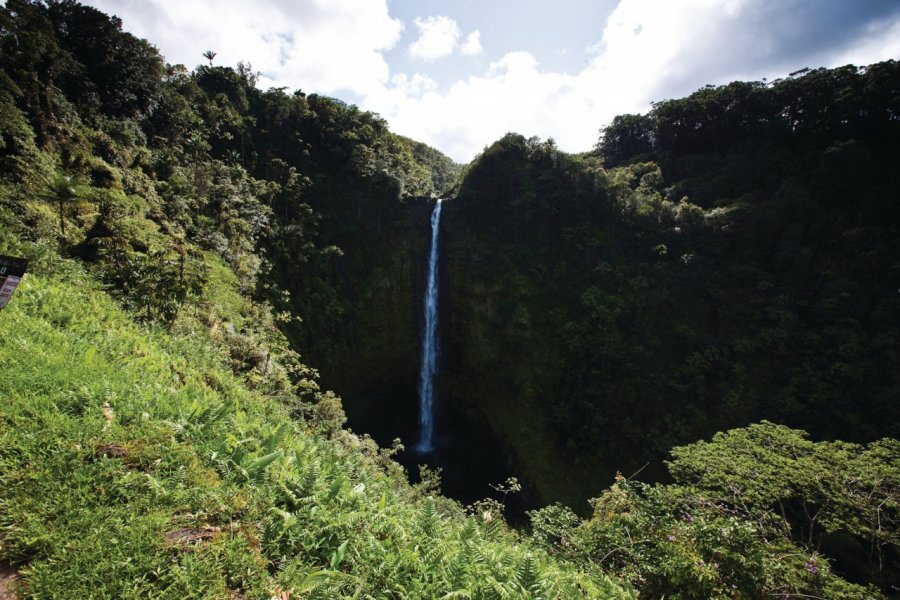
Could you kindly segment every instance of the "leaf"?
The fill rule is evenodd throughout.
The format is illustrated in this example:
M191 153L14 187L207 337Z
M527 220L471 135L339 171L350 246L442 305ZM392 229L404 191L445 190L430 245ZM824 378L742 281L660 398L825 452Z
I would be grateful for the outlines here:
M279 450L263 456L250 462L245 468L248 477L251 481L260 482L265 472L266 467L273 462L283 456L282 450Z
M345 540L335 551L332 555L330 561L330 566L332 570L336 570L343 561L346 555L346 552L349 540Z
M337 496L342 488L344 482L342 478L336 477L332 483L329 489L328 493L326 497L326 501L329 502L333 501Z
M332 570L321 570L308 574L295 589L295 592L300 593L311 592L332 578L343 578L345 574Z

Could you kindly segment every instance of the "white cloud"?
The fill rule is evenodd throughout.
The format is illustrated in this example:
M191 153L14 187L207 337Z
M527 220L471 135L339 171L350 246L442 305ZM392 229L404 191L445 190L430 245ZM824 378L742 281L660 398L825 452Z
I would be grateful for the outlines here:
M343 97L384 116L393 130L435 146L457 160L466 162L485 146L509 131L555 138L562 150L583 151L592 148L600 129L617 114L647 110L652 101L682 96L708 83L781 76L798 68L870 63L900 56L900 13L881 10L881 21L874 20L876 0L865 1L869 16L858 17L855 30L843 18L856 15L856 4L824 3L813 0L669 0L650 3L645 0L620 0L576 73L544 71L534 56L527 51L511 52L493 61L486 69L441 87L423 66L423 73L392 73L384 54L398 44L404 24L389 15L387 0L273 0L251 3L239 0L87 0L92 5L123 18L126 28L158 45L170 62L180 62L192 67L205 61L200 54L210 48L218 53L214 63L231 66L244 59L263 73L261 86L280 85ZM447 16L414 19L418 37L409 48L409 57L428 63L458 51L467 55L481 49L479 29L463 37L457 22Z
M419 31L419 36L409 47L409 54L412 59L424 62L429 62L452 54L461 34L457 22L451 18L444 16L431 16L423 19L419 18L414 19L414 23Z
M554 138L563 150L582 151L592 148L597 139L599 129L618 113L644 111L670 76L676 76L681 68L678 64L693 46L700 45L709 50L699 33L729 18L734 9L723 10L722 5L711 0L693 0L660 4L650 13L642 0L623 0L610 16L600 42L593 48L596 53L581 72L573 75L543 71L535 58L528 52L513 52L492 63L484 74L456 82L442 93L432 92L414 97L392 97L391 103L381 103L382 98L368 97L363 104L385 115L394 129L436 146L456 159L466 161L486 145L509 131Z
M836 65L852 64L861 65L869 64L890 58L900 59L900 17L892 22L873 24L868 27L865 36L845 49L837 53L832 60L831 64Z
M475 30L468 35L460 47L460 52L465 55L477 55L483 53L483 48L480 39L480 30Z
M392 93L399 94L401 98L412 97L420 97L428 92L432 92L437 89L437 83L429 77L420 73L417 73L410 77L402 73L393 76L391 80L392 88Z
M490 65L486 76L468 78L457 82L444 92L430 91L416 97L406 97L388 94L380 98L367 98L365 104L370 104L389 120L393 130L407 134L415 132L417 138L433 145L457 160L466 161L486 144L513 130L530 135L557 136L569 120L585 114L590 107L579 105L579 99L564 91L576 84L573 76L540 72L537 61L527 52L515 52Z
M599 131L617 114L646 111L654 101L686 95L706 84L719 84L738 79L753 80L780 76L805 66L836 66L848 63L866 64L900 56L900 17L870 28L862 38L830 44L825 32L813 31L817 25L793 5L779 0L671 0L650 4L643 0L621 0L609 17L598 42L590 47L585 67L575 75L543 71L535 58L527 52L513 52L490 64L486 72L457 81L439 93L436 89L413 96L393 87L366 98L362 105L383 114L394 130L433 145L459 161L468 161L486 145L509 131L554 138L562 150L576 152L588 150L597 142ZM807 38L797 38L798 30L814 39L819 45L809 45ZM803 10L816 11L818 7L814 1Z
M440 58L450 56L457 50L464 55L473 56L483 53L480 37L480 31L476 30L468 34L460 44L461 32L456 20L446 16L431 16L424 18L417 18L413 21L419 32L418 38L409 45L408 52L411 59L420 62L432 62Z
M404 25L389 15L386 0L275 0L249 3L242 0L85 0L104 12L121 16L127 29L157 45L170 63L182 63L191 68L206 61L200 56L207 48L218 52L214 64L233 65L240 61L250 62L253 68L262 72L262 85L280 85L328 94L351 93L362 95L388 84L390 71L382 53L396 46Z

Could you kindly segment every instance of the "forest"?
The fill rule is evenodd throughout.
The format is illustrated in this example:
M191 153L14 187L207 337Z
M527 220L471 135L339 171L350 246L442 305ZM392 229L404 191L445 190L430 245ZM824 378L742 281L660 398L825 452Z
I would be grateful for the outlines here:
M650 460L652 469L671 447L764 418L808 431L816 438L861 441L898 436L898 359L900 216L894 198L898 183L898 66L893 62L866 67L811 71L769 83L738 83L700 90L687 98L657 103L649 114L619 116L606 128L594 152L581 156L564 156L549 143L512 134L490 146L470 167L446 213L449 269L458 274L449 286L452 353L446 375L459 398L489 398L490 410L500 415L510 402L532 406L532 421L555 432L554 446L565 450L561 460L609 479L617 470L632 472ZM489 378L471 378L477 371L501 373L502 388L471 388ZM523 456L536 435L521 431ZM504 336L488 334L504 327Z
M0 320L0 598L134 598L892 598L900 596L900 214L900 63L803 70L776 81L707 86L684 98L658 101L648 113L615 117L585 154L564 154L553 141L509 133L463 166L423 143L393 133L381 116L312 91L260 88L253 65L217 66L168 65L150 41L128 34L121 20L71 0L8 0L0 10L0 255L28 258L28 271ZM432 462L412 452L430 215L436 199L443 198L438 432L453 442Z

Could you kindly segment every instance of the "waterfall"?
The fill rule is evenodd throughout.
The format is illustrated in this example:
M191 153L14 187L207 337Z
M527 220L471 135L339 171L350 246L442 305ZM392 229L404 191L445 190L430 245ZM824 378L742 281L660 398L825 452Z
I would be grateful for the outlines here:
M421 453L429 453L433 451L434 418L433 414L434 392L434 380L437 369L438 345L437 329L438 313L438 267L439 227L442 201L438 199L431 216L431 242L429 256L427 282L424 300L424 334L422 338L421 361L419 385L419 394L420 412L419 417L420 437L415 449Z

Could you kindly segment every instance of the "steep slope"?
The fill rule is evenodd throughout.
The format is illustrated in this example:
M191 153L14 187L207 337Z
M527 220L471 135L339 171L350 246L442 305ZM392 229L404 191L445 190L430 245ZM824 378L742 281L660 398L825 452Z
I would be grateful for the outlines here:
M900 127L896 118L900 66L891 62L868 67L813 71L770 84L740 83L702 90L687 98L659 103L649 115L616 118L593 156L566 156L549 143L510 134L486 150L467 171L456 200L446 208L447 300L447 350L444 385L453 402L487 419L514 450L515 459L548 500L562 499L577 506L619 470L630 474L649 462L641 477L665 477L660 460L669 447L764 418L811 431L815 436L865 441L898 434L900 303L897 263L900 217L893 195L898 186Z
M87 278L30 276L3 317L0 354L5 374L0 386L5 401L0 409L0 555L21 564L22 594L28 597L229 597L268 598L286 589L313 599L348 595L435 597L454 590L476 596L521 590L517 572L526 562L544 593L565 597L630 597L601 575L564 570L540 550L521 543L499 523L465 516L459 506L406 483L404 474L371 442L336 430L327 418L314 418L306 424L290 419L284 406L253 391L227 370L225 359L200 335L183 336L137 326Z
M447 207L444 321L462 336L450 341L444 384L458 416L486 423L502 435L548 498L563 489L577 501L599 492L587 521L559 504L529 513L531 532L507 528L503 514L521 486L513 479L466 507L439 496L440 474L425 469L414 487L386 449L340 428L346 419L338 396L322 389L313 364L393 420L412 368L427 215L432 200L458 168L429 148L391 134L382 119L333 99L257 89L252 69L165 66L153 46L124 32L120 22L76 2L8 0L0 15L0 253L28 257L31 271L0 320L0 565L14 564L23 597L359 597L752 598L786 594L836 598L879 597L896 586L900 452L892 439L863 445L812 441L802 432L765 422L672 450L671 485L648 486L619 476L609 489L589 471L591 454L578 448L603 433L613 449L639 435L662 448L652 402L634 421L604 422L587 409L597 397L596 372L623 373L622 390L633 386L637 372L620 369L647 353L628 337L669 323L646 318L643 307L666 300L652 274L687 298L705 271L681 271L723 216L686 202L675 208L659 195L662 173L646 162L605 171L597 158L564 156L549 143L509 136L472 165L460 194ZM873 238L874 266L892 249L891 222L875 203L887 236ZM481 465L504 455L467 435L460 439ZM892 303L875 294L874 306L887 313L883 351L890 360ZM557 446L553 430L576 433L568 446ZM557 402L559 389L570 389L578 405ZM586 457L572 469L565 452Z

